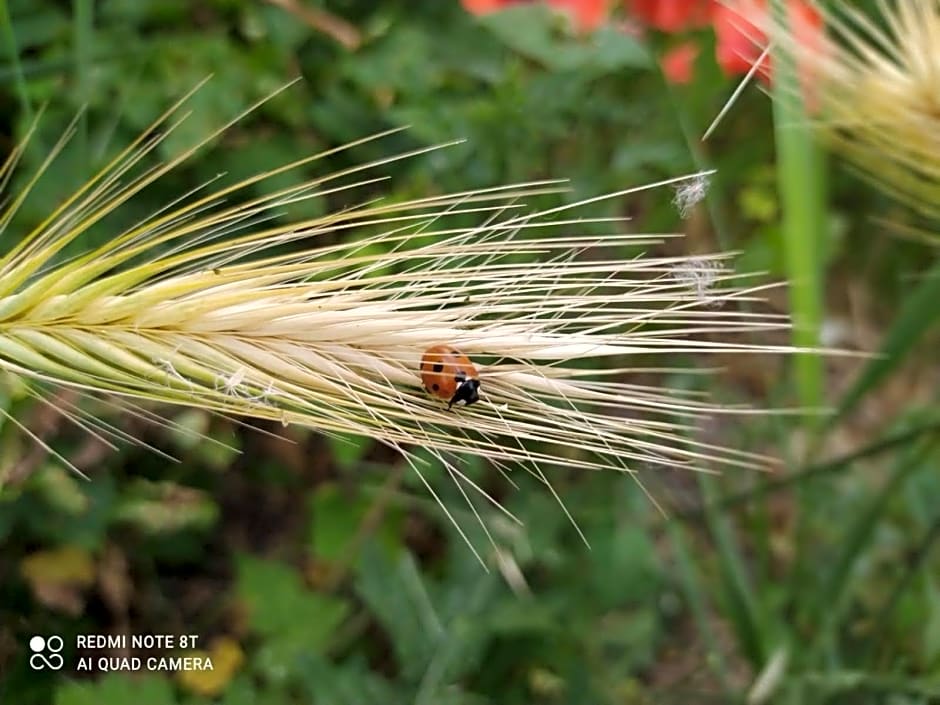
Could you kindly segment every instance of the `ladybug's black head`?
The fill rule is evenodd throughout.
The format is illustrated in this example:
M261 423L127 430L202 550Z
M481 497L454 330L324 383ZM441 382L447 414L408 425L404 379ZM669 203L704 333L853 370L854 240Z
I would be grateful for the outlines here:
M467 405L472 404L479 400L479 396L478 392L480 385L479 379L470 378L462 381L458 384L456 391L448 404L448 408L452 407L456 402L462 401Z

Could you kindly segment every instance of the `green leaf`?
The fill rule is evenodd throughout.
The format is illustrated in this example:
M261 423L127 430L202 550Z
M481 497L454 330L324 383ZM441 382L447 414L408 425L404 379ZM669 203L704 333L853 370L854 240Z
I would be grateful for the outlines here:
M924 587L925 593L927 598L925 602L928 615L924 631L924 643L925 657L928 662L936 663L940 655L940 590L937 586L935 580L928 578Z
M352 469L360 463L370 449L370 444L361 437L350 434L337 434L332 434L327 440L331 451L331 455L342 469Z
M608 28L601 29L584 39L563 36L558 30L557 16L552 10L540 4L529 4L510 7L502 11L483 17L481 21L511 49L542 64L549 70L606 73L625 68L648 68L652 66L651 58L640 43L625 33Z
M426 585L410 554L405 553L395 562L384 556L371 545L366 545L359 566L356 590L385 628L392 640L397 660L404 676L415 680L426 668L438 645L443 643L446 634L440 615L434 606Z
M356 493L344 493L336 484L324 483L318 487L311 501L311 531L310 544L317 559L334 561L347 558L350 542L356 537L361 525L377 500L361 496ZM388 507L383 514L381 523L372 530L371 535L376 537L381 545L392 555L402 549L401 536L402 512Z
M152 674L141 677L113 673L95 681L66 681L56 692L55 705L124 705L131 702L137 705L175 705L176 701L170 680Z
M295 701L283 688L269 687L257 683L251 678L243 674L235 678L226 690L220 705L257 705L257 703L264 703L264 705L292 705Z
M613 607L627 603L644 603L654 598L657 591L657 575L656 558L647 530L639 526L624 525L613 527L604 535L593 534L588 536L592 547L591 564L591 576L595 597L601 605Z
M335 631L352 610L347 600L316 593L304 588L296 572L282 564L243 555L238 561L238 594L248 607L250 628L264 638L264 647L257 657L258 667L275 678L286 677L297 665L297 657L306 654L321 654L325 652Z
M473 578L460 571L449 573L451 580L444 585L437 585L423 577L410 553L402 553L395 562L382 555L373 544L367 544L358 571L356 590L385 628L393 643L397 661L403 677L421 685L421 694L416 701L438 694L439 689L462 673L470 672L478 665L488 632L484 618L484 606L488 606L495 581L494 576L483 571L477 563ZM469 551L462 551L461 556L469 556Z
M301 678L302 686L306 688L313 702L335 705L403 705L412 703L413 699L407 692L399 692L389 681L372 671L363 663L346 663L338 665L321 658L312 658L306 663Z

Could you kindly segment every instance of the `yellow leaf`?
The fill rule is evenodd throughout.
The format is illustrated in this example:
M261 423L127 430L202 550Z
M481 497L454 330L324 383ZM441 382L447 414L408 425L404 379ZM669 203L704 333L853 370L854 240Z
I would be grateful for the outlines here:
M44 582L70 583L85 587L93 583L95 578L94 562L90 554L84 549L73 546L65 546L54 549L39 551L28 556L21 561L21 573L26 580L33 584Z
M37 600L46 606L75 615L80 614L84 606L83 591L95 582L95 566L93 558L86 550L72 546L65 546L54 549L39 551L24 558L20 565L20 571L25 580L29 583Z
M237 641L229 637L221 637L212 641L209 650L195 650L187 651L182 655L203 659L204 664L206 659L211 660L211 667L204 670L177 671L177 679L182 687L197 694L209 697L215 696L223 692L244 661L244 654Z

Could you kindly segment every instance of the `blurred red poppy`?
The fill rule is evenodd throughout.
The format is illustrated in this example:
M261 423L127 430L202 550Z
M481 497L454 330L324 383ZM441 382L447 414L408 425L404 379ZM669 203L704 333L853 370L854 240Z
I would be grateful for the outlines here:
M717 3L713 0L625 0L625 5L630 13L645 24L660 31L669 32L675 32L707 26Z
M526 0L461 0L461 3L465 10L473 14L479 15L497 11L503 8Z
M716 9L713 20L716 37L716 58L719 65L726 74L733 75L747 73L760 56L767 42L766 34L759 28L769 26L771 9L767 0L742 0L733 5L721 5ZM788 0L786 4L787 15L790 31L796 42L808 52L817 52L822 48L824 40L823 19L818 10L804 0ZM762 78L769 81L771 75L770 58L764 57L758 70ZM811 78L804 64L800 69L800 79L805 88Z
M719 66L728 76L747 73L761 55L768 40L763 29L771 24L770 0L624 0L624 5L634 20L645 26L668 33L674 33L712 26L716 35L716 59ZM795 43L809 54L817 55L825 49L824 23L820 12L807 0L785 0L789 30ZM575 28L583 32L593 31L607 22L611 11L611 0L541 0L546 4L568 14ZM693 41L687 41L674 47L663 56L662 63L664 73L668 80L679 84L691 81L698 48ZM493 12L512 5L539 0L461 0L463 7L475 15ZM811 104L813 78L810 61L803 61L797 56L799 79L805 97ZM768 83L771 75L770 60L765 57L758 68L758 75Z
M544 0L546 4L567 14L571 19L573 24L579 31L586 32L592 31L603 25L607 21L609 14L609 0ZM526 2L530 2L534 0L461 0L462 6L468 11L474 14L485 14L497 11L509 6Z
M548 4L567 13L572 17L575 26L579 31L586 32L592 31L603 25L607 21L609 14L609 5L608 0L547 0Z
M662 70L667 80L675 84L686 84L692 80L694 65L699 53L698 44L692 41L686 41L666 52L661 59Z

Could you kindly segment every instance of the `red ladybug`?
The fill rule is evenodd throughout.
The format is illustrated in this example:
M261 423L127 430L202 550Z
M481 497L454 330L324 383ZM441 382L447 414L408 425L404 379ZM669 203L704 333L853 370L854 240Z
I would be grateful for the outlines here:
M478 392L480 385L478 373L474 365L468 357L452 346L443 344L430 347L423 354L420 367L422 381L426 390L433 396L448 401L448 410L456 403L462 401L467 405L475 403L479 398Z

